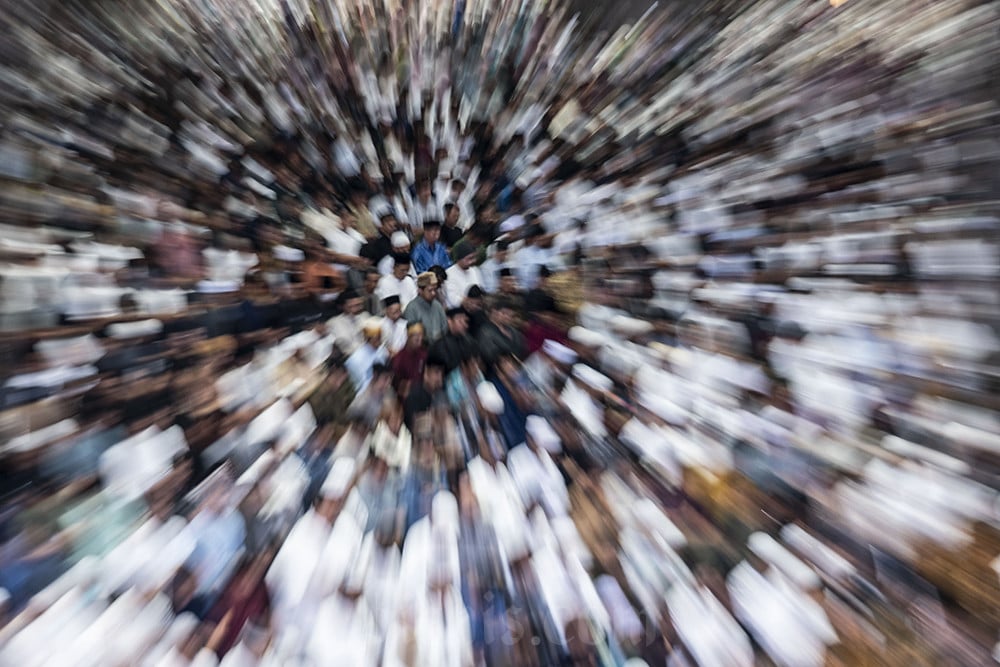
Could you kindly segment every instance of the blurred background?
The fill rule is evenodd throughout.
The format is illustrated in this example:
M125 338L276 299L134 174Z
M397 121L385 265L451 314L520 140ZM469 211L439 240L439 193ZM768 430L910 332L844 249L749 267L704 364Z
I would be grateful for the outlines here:
M1000 123L1000 5L976 0L780 0L590 4L477 0L165 0L153 3L0 0L0 665L518 665L780 665L984 665L1000 661Z

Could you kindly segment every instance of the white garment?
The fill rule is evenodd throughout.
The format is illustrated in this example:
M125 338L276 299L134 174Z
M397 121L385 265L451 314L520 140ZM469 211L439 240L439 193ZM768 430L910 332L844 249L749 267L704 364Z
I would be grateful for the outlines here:
M482 286L483 278L480 270L476 265L464 271L457 263L446 270L447 279L444 285L447 307L452 308L460 307L466 296L469 289L474 285Z
M345 313L330 319L328 323L328 328L335 338L335 343L346 356L352 354L364 343L363 328L365 322L371 315L363 311L357 315L352 316Z
M402 318L399 319L394 322L388 318L383 318L382 329L382 337L383 343L390 355L395 355L405 347L408 336L407 334L408 322Z
M408 275L400 280L390 273L389 275L383 275L376 287L375 293L380 300L395 295L400 297L400 304L404 311L406 307L418 294L418 290L415 282L412 276Z

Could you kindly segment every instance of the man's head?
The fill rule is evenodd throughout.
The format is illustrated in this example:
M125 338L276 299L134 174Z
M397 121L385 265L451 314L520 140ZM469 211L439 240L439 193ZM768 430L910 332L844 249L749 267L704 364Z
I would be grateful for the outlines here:
M505 240L501 240L496 244L496 248L494 256L495 261L503 263L502 262L506 262L509 251L509 241Z
M464 191L466 186L465 181L457 177L452 180L451 185L451 197L457 199Z
M545 265L539 265L538 270L538 283L540 287L545 287L548 283L549 279L552 275L552 271Z
M405 253L398 253L393 256L393 275L398 280L402 280L410 272L411 264L411 259L409 254Z
M398 295L391 295L382 300L382 304L385 315L391 322L395 322L399 320L402 314L402 309L400 299Z
M437 244L440 238L441 230L441 225L440 221L434 220L429 220L424 222L424 239L429 246L433 246Z
M459 307L450 309L446 312L448 329L450 333L457 336L461 336L467 334L468 330L468 314L464 308Z
M371 268L367 270L366 269L363 287L366 294L372 294L377 287L380 277L381 277L377 269Z
M363 330L363 333L366 341L371 347L376 348L381 344L382 329L381 326L381 319L373 317L368 319L365 323Z
M401 231L397 231L392 234L390 239L393 253L408 253L410 250L410 240L406 233Z
M463 302L463 307L468 312L479 312L483 306L483 292L479 285L471 285Z
M475 264L476 258L475 250L469 243L461 242L454 247L453 252L454 260L459 267L463 270L467 270Z
M418 275L417 283L419 296L426 301L431 302L436 298L438 286L438 280L436 275L431 270Z
M490 320L498 326L510 327L514 321L515 310L512 302L506 299L500 299L495 303L490 311Z
M445 214L444 224L453 229L458 223L460 211L459 207L453 203L449 202L444 205L444 216Z
M421 347L423 345L424 329L422 323L416 322L408 325L407 330L407 348L414 349Z
M423 373L423 381L424 389L431 393L440 390L443 386L445 367L444 361L433 357L429 357L426 362Z
M344 314L352 316L355 316L362 312L363 306L363 298L354 290L349 290L344 292L342 298L342 306Z
M518 286L516 278L512 270L505 267L500 270L500 291L506 293L512 293L518 291Z
M381 231L385 235L390 236L398 229L398 223L395 216L392 212L387 210L382 212L379 217Z
M417 197L421 202L426 203L431 198L431 183L427 180L421 180L417 186Z

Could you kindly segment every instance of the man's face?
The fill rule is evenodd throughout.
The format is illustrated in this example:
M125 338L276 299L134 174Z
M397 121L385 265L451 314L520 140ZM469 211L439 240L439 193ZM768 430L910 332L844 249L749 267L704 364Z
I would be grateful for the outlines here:
M379 279L379 275L376 273L370 273L365 276L364 288L367 293L373 293L378 285Z
M436 297L438 288L437 285L429 285L425 287L419 289L420 296L429 302L433 301Z
M446 214L445 223L453 228L457 224L459 217L459 211L457 206L452 206L454 207L449 208Z
M429 245L433 246L437 243L440 237L440 227L429 227L424 230L424 237Z
M345 313L352 316L356 316L362 311L363 301L361 298L354 298L346 300L344 309Z
M503 276L500 281L500 286L503 291L508 292L513 292L517 290L517 284L515 276Z
M385 315L390 321L395 322L399 320L402 314L402 309L400 303L394 303L385 308Z
M443 370L437 366L427 366L425 368L423 377L425 389L431 391L435 391L439 389L443 386Z
M476 260L476 255L473 253L471 253L467 256L462 258L458 263L461 269L466 270L470 268L475 264Z
M382 232L386 235L390 235L397 230L398 226L397 220L391 215L387 215L381 219L381 224Z
M450 330L453 334L461 336L466 334L468 330L468 317L464 314L460 314L454 316L448 320Z
M394 276L397 280L401 280L409 273L410 267L410 263L398 263L394 265L393 272Z
M420 330L409 332L408 339L408 345L412 348L417 348L423 345L423 332L424 331Z

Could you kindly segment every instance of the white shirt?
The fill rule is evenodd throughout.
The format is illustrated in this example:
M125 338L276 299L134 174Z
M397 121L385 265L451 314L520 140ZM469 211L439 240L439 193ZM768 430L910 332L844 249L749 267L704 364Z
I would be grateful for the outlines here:
M400 299L400 304L404 311L406 307L418 294L418 290L414 279L409 274L400 280L390 273L389 275L385 275L380 279L375 291L380 300L390 296L397 295Z
M408 322L401 317L394 322L387 318L383 318L382 329L382 340L390 355L395 355L405 347L408 336L407 332Z
M461 306L470 287L474 285L482 286L482 275L480 270L476 265L464 271L457 263L447 269L447 279L445 283L446 303L449 308L455 308Z

